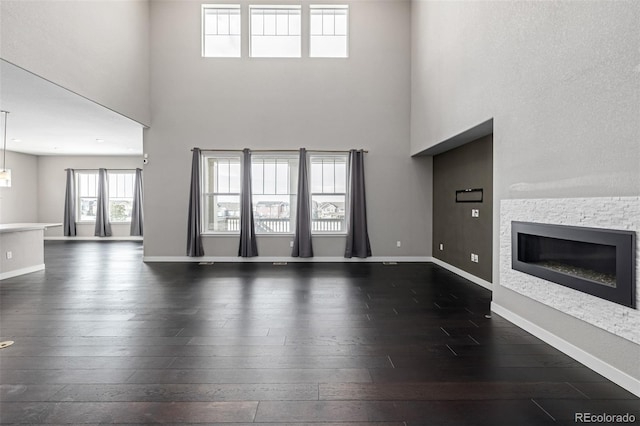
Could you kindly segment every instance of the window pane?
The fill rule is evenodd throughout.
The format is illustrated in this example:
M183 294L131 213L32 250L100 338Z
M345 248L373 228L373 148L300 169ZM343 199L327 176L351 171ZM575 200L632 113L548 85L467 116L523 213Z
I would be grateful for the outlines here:
M276 175L275 164L276 163L272 160L268 161L265 161L264 166L264 194L276 194L275 185Z
M289 196L267 195L254 195L253 200L254 224L257 233L287 233L291 232L290 207L290 201Z
M346 230L345 225L345 195L330 196L324 195L312 195L312 231L317 232L343 232Z
M310 25L310 31L311 35L322 35L322 11L315 10L311 10Z
M311 193L317 193L322 192L322 163L312 160L311 165Z
M241 23L240 10L231 10L230 13L230 34L235 35L240 35L241 33Z
M290 189L289 184L289 162L285 161L279 160L276 165L276 194L288 194Z
M347 177L346 172L346 162L335 162L335 193L346 193L346 181Z
M219 162L218 169L218 176L217 174L218 179L217 192L222 193L226 193L230 192L229 189L230 178L229 171L230 166L228 161L223 160Z
M218 30L217 34L220 35L229 35L230 31L229 30L229 16L228 12L219 12L217 21L218 23Z
M80 221L95 221L96 215L97 199L95 198L82 197L79 202L80 216Z
M215 10L206 10L204 17L204 34L217 34L217 14Z
M229 165L229 193L239 193L241 188L241 167L239 159L230 160Z
M264 194L264 165L263 161L259 161L253 160L252 167L252 188L253 194Z
M205 231L234 232L238 232L240 228L240 204L239 195L232 196L230 195L210 195L205 197L204 201L205 219Z
M276 15L276 35L289 35L289 20L288 11L284 11L278 11Z
M323 35L334 35L334 15L332 11L325 11L323 15Z
M301 16L300 11L292 11L289 15L289 27L288 31L289 35L298 35L298 37L301 33Z
M109 199L109 217L110 221L115 222L126 222L130 221L131 217L132 200L121 199L115 200Z
M340 35L347 36L347 10L340 10L336 11L335 20L335 35Z
M334 177L334 169L335 169L333 161L328 161L323 163L323 185L322 192L328 193L332 193L336 192L334 182L335 182Z
M251 31L252 35L264 35L264 25L263 14L261 10L251 11Z
M274 10L264 11L264 35L276 35L276 14Z

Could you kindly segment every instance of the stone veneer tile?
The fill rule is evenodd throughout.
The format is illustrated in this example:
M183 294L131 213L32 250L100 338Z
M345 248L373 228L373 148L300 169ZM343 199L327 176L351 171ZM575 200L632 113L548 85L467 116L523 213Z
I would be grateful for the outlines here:
M518 199L502 200L500 208L500 281L501 285L628 340L640 344L640 310L633 309L511 269L511 221L519 221L635 231L637 240L640 236L640 197L603 197L598 198L544 199ZM640 278L640 245L636 239L636 290L640 289L638 282ZM640 308L640 291L636 291L636 306Z

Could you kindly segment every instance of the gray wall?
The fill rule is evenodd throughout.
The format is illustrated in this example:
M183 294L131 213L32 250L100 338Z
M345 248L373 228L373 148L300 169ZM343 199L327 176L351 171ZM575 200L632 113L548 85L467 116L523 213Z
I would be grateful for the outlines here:
M66 178L66 173L64 169L69 168L79 169L84 168L90 169L107 168L113 168L134 169L142 166L142 158L130 156L100 157L68 156L39 156L38 179L39 198L38 221L49 223L62 223L64 215L64 206ZM95 224L91 223L79 223L77 227L77 234L81 237L94 237ZM124 237L129 236L130 224L112 224L113 237ZM45 237L59 237L64 235L61 227L45 229Z
M499 204L502 199L615 196L640 194L640 123L639 32L640 3L633 1L607 2L455 2L415 0L412 4L412 89L411 152L418 153L490 118L494 118L494 281L494 301L535 324L637 378L637 358L607 350L615 340L624 348L624 341L600 329L578 321L567 327L566 315L498 285Z
M109 1L105 0L87 1L17 1L3 0L0 4L0 57L14 64L130 118L144 124L150 124L149 97L149 25L148 0Z
M7 151L6 156L6 164L8 169L11 169L12 177L12 187L0 187L0 223L20 223L37 222L39 205L38 200L38 157L35 156Z
M144 134L144 149L149 155L149 165L145 168L146 192L145 256L184 256L186 247L187 205L192 147L230 149L250 148L255 149L335 149L364 148L369 150L366 159L369 223L373 252L376 256L430 256L430 160L409 158L410 74L410 1L374 0L370 1L346 1L350 6L350 59L309 59L307 44L303 43L303 57L299 59L252 59L247 57L248 42L245 30L242 59L201 58L200 53L200 1L151 1L151 97L153 124ZM238 238L204 237L206 256L236 256ZM260 256L289 256L291 237L259 237ZM344 237L316 237L314 241L316 256L343 256ZM242 0L246 21L247 5L257 3ZM308 9L303 7L303 21L306 26ZM403 247L395 247L399 239Z
M492 282L492 224L493 220L492 137L488 136L433 157L433 253L434 257L487 281ZM469 188L483 188L483 201L478 203L456 203L456 191ZM470 260L471 253L478 254L479 260L476 264ZM479 209L479 217L471 217L471 209ZM438 247L443 243L443 251Z

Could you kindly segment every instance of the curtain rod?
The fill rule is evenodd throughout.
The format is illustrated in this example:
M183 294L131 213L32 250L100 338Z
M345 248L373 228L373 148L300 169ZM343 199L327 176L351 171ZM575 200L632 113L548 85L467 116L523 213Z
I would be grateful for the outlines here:
M101 168L66 168L63 170L67 171L69 170L78 171L96 171L100 169ZM118 169L110 168L109 169L105 168L105 170L110 171L127 171L136 170L137 168Z
M200 149L201 152L242 152L242 149ZM275 153L280 152L299 153L299 150L273 150L259 149L257 150L249 150L252 152L271 152ZM319 150L309 149L306 151L311 152L334 153L347 153L351 151L347 150ZM361 150L365 153L368 153L368 150ZM195 148L191 149L192 152Z

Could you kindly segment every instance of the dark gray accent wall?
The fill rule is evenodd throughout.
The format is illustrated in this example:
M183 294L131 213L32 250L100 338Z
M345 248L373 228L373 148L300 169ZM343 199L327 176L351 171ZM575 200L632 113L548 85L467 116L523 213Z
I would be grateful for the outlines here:
M437 155L433 157L433 256L486 281L492 282L492 261L493 177L492 169L493 141L492 135L488 135L459 147ZM456 191L482 187L483 193L483 202L456 202ZM478 263L471 261L471 253L478 254ZM479 210L479 217L472 217L472 209Z

